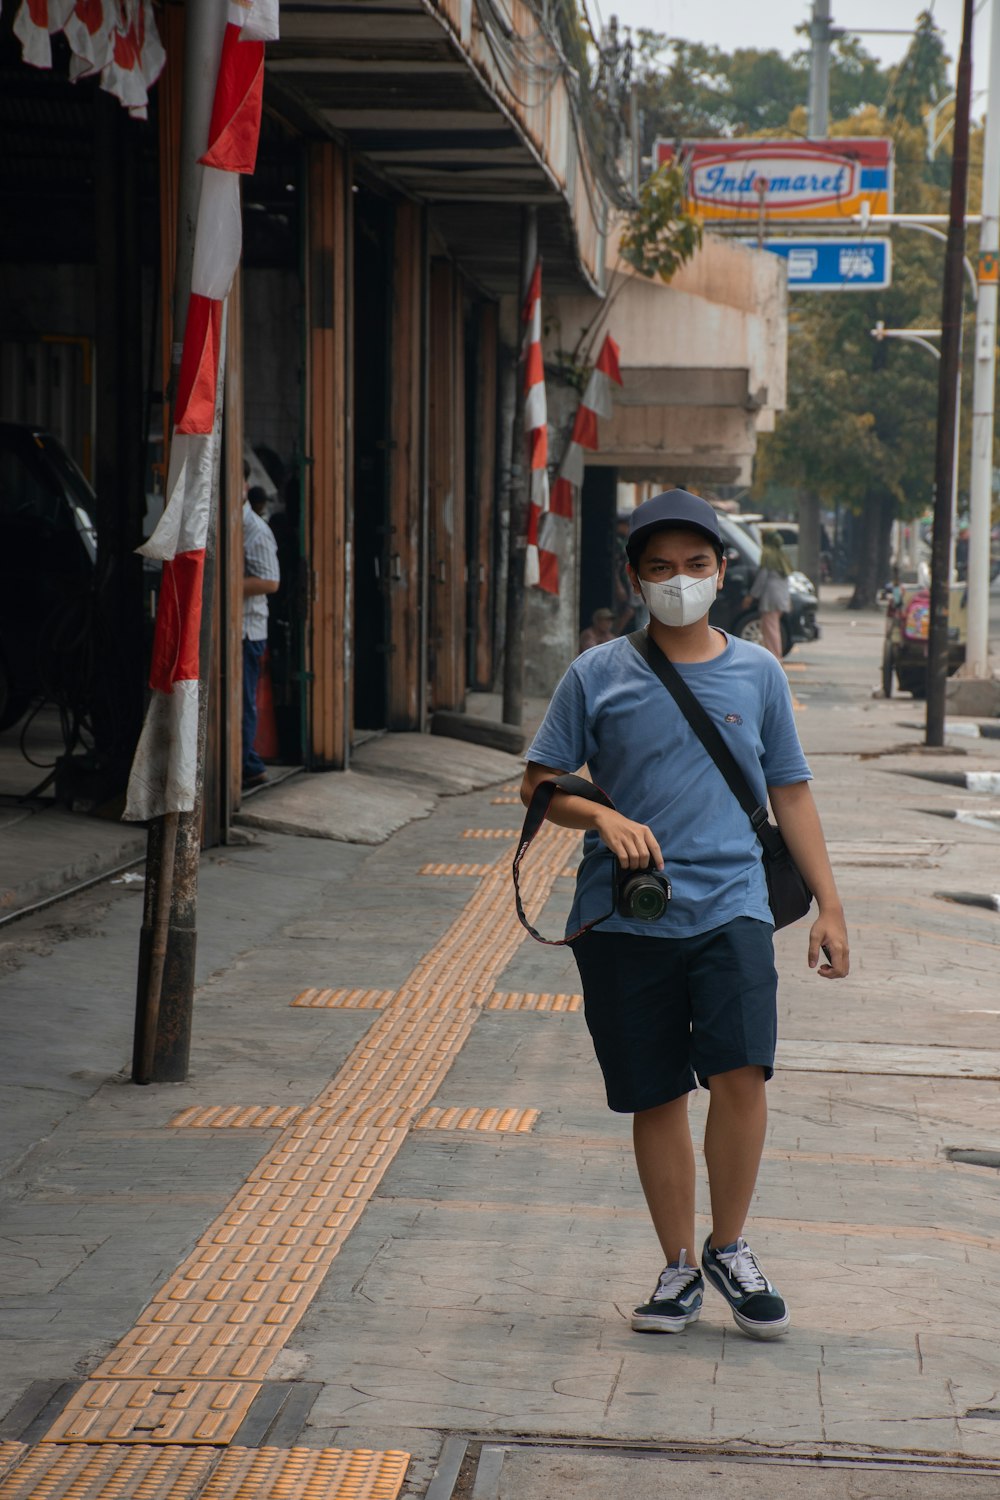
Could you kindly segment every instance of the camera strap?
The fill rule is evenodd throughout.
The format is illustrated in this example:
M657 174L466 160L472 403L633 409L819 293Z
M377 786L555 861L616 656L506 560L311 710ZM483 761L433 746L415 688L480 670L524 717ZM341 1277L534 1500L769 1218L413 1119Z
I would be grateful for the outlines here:
M614 805L604 792L591 782L575 774L564 774L538 782L528 806L513 863L513 877L517 915L521 923L532 937L544 944L552 946L565 946L615 913L614 898L609 910L600 917L586 923L568 937L556 940L546 939L527 921L522 902L519 884L519 873L522 860L544 821L553 796L560 791L585 798L614 810Z

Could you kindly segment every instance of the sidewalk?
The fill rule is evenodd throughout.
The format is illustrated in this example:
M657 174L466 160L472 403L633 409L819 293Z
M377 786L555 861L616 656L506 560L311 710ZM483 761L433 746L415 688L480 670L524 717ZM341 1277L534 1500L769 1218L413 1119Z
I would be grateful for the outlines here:
M752 1237L794 1313L789 1337L767 1346L740 1337L716 1296L683 1337L649 1338L628 1331L627 1310L648 1294L660 1265L630 1158L628 1121L606 1112L568 954L523 941L510 903L509 862L521 815L513 779L445 798L377 846L250 829L256 843L206 856L201 879L198 995L191 1080L139 1090L127 1082L140 899L132 888L100 885L4 931L3 1157L0 1317L9 1341L0 1365L0 1498L136 1495L189 1500L288 1495L555 1500L555 1496L890 1497L993 1499L1000 1487L997 1266L1000 1232L995 1168L950 1159L952 1150L1000 1163L1000 1063L994 910L941 898L1000 890L993 828L937 815L990 809L990 795L955 783L969 771L1000 772L1000 741L963 738L937 754L919 748L920 704L876 698L882 619L827 609L822 641L796 650L787 664L852 932L853 977L832 987L804 968L804 927L778 935L783 1033ZM576 836L551 828L531 848L530 910L553 932L569 895Z

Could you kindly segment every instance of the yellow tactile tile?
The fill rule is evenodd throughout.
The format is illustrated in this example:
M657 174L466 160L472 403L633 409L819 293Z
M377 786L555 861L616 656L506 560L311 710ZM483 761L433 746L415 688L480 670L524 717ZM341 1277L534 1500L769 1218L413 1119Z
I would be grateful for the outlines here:
M171 1128L184 1128L285 1129L296 1120L303 1110L301 1106L278 1106L216 1105L218 1106L190 1107L182 1111L168 1122Z
M463 831L462 837L466 839L497 840L515 839L518 835L518 829L484 829L472 828Z
M330 989L310 988L301 992L290 1002L293 1007L308 1008L382 1009L392 1001L395 992L390 990L355 988L338 988Z
M163 1444L178 1430L191 1442L231 1443L237 1412L212 1398L222 1385L249 1400L304 1314L316 1290L413 1126L429 1107L510 959L525 936L511 913L509 857L505 850L493 864L482 866L476 886L447 931L396 992L365 992L387 997L334 1079L311 1103L294 1107L287 1124L235 1195L79 1393L71 1415L96 1443L104 1432L113 1447L127 1431L137 1449L154 1432ZM526 900L540 909L579 839L576 832L546 825L537 838L523 883ZM404 1468L388 1489L358 1488L383 1471L365 1469L353 1489L309 1489L320 1481L312 1469L295 1490L288 1454L274 1457L275 1474L287 1488L232 1489L232 1495L357 1496L395 1495ZM202 1120L251 1129L270 1106L219 1106ZM526 1112L482 1111L476 1129L529 1129ZM93 1397L102 1383L131 1388L136 1401L120 1406ZM166 1384L198 1390L198 1403L178 1417ZM76 1500L102 1490L66 1490ZM186 1110L175 1118L189 1124L199 1115ZM73 1433L57 1423L56 1430L65 1443Z
M415 1122L415 1129L465 1130L526 1133L532 1130L539 1116L537 1109L496 1108L428 1107Z
M48 1442L77 1442L219 1444L231 1442L260 1389L259 1383L214 1382L184 1380L90 1380L81 1387L45 1436Z
M205 1447L58 1443L45 1442L30 1450L25 1458L0 1481L0 1500L195 1500L218 1458L218 1450Z
M28 1445L12 1440L0 1440L0 1478L18 1462L28 1451Z
M481 877L488 873L491 869L489 865L458 863L430 863L421 866L418 873L427 876L448 876Z
M515 793L510 793L496 796L491 799L491 805L522 805L520 796Z
M582 995L569 993L556 993L494 992L487 1001L486 1008L492 1010L515 1011L554 1012L577 1012L582 1006Z
M201 1500L285 1500L395 1500L402 1485L410 1455L401 1451L384 1451L294 1448L289 1450L233 1448L224 1455L202 1494Z

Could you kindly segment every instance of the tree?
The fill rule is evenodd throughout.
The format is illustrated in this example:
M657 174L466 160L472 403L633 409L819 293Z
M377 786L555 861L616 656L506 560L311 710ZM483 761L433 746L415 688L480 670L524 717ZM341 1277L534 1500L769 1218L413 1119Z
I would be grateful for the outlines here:
M947 64L949 60L944 45L942 34L934 23L931 13L925 10L918 17L913 39L904 57L896 68L892 69L889 76L889 89L885 105L886 114L889 119L901 117L913 125L921 126L927 108L941 101L948 91Z
M643 149L649 153L657 136L672 140L739 136L786 131L792 111L808 98L809 56L801 51L789 59L775 50L738 49L731 53L646 30L639 32L635 58L637 98L643 115ZM867 104L881 105L889 90L889 77L855 39L842 39L834 45L831 67L831 104L835 113L847 114Z

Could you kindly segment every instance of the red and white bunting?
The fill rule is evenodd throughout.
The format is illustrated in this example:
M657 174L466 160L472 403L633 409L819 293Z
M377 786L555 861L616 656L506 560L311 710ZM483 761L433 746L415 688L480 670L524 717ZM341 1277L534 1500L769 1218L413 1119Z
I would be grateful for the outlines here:
M200 161L204 169L195 240L191 290L176 398L164 512L152 536L138 551L164 563L150 672L152 695L131 772L124 818L133 822L195 808L202 582L218 440L215 418L219 392L219 365L223 308L242 250L239 174L254 171L262 108L265 41L277 38L277 0L258 0L254 4L229 3L207 148Z
M525 568L525 584L555 594L559 592L558 557L553 544L547 463L548 459L548 429L542 345L541 308L541 260L535 265L522 314L525 325L524 425L529 461L529 497Z
M576 414L570 441L564 454L551 496L551 511L570 519L573 515L573 492L582 486L584 474L584 450L594 451L598 449L598 418L612 416L611 382L622 384L619 363L619 347L609 333L605 338Z
M52 66L51 36L62 31L71 49L70 78L74 81L99 74L100 87L114 95L133 117L146 119L148 95L166 60L155 22L152 0L22 0L12 27L21 44L23 61L33 66L46 69Z

